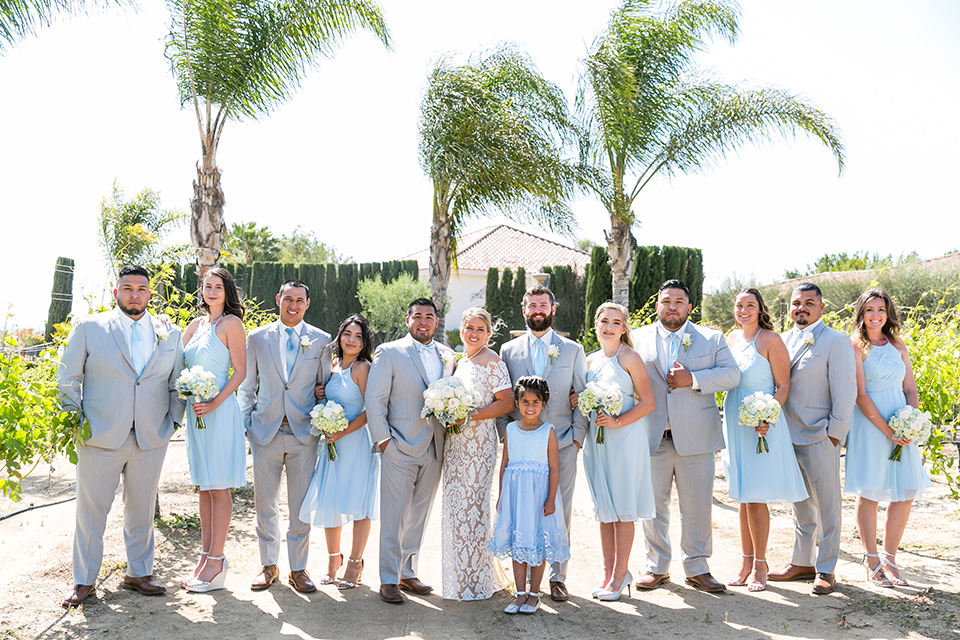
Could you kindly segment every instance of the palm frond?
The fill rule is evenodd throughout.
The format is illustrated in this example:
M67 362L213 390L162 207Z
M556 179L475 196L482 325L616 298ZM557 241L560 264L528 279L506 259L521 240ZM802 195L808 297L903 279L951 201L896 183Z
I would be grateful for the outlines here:
M35 34L38 28L49 26L60 14L73 15L84 14L100 10L112 5L136 7L136 0L74 0L0 0L0 54L4 53L26 36Z

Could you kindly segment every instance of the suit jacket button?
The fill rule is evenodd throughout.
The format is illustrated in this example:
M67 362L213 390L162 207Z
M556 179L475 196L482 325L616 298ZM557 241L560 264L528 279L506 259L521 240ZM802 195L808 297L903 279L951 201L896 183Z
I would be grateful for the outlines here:
M287 391L289 390L289 387L287 386L285 386L284 390Z
M140 386L141 382L140 384L140 381L137 381L136 384L136 386Z

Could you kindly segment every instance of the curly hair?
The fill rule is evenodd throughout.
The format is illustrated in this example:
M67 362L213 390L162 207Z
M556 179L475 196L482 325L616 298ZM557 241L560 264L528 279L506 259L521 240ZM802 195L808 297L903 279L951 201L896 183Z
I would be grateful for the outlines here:
M230 272L221 267L214 267L207 272L204 276L204 281L211 276L215 276L220 278L223 284L225 301L223 315L232 315L236 316L242 320L245 314L245 308L240 298L239 292L234 278ZM199 300L197 308L205 313L209 313L209 307L204 299L202 285L201 283L201 289L198 296Z
M539 376L524 376L517 380L513 389L513 393L515 402L519 402L520 397L526 392L530 392L534 394L546 405L549 399L550 394L549 387L545 379Z
M759 306L758 323L761 329L774 330L774 326L772 322L768 307L766 305L759 290L753 287L746 287L738 291L735 297L747 294L754 296ZM737 326L740 327L740 323L736 318L736 314L734 314L734 319Z
M884 290L878 287L873 287L864 292L856 301L854 307L854 339L857 346L865 353L869 351L872 345L867 335L864 317L867 303L875 299L879 299L883 301L886 309L887 319L881 331L892 344L900 343L899 330L901 325L897 314L895 305L890 295Z

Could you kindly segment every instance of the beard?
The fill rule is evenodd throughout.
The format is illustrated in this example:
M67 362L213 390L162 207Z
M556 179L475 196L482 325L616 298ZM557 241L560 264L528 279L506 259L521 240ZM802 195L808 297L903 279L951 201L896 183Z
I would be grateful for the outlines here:
M554 313L546 314L538 314L532 314L525 318L528 328L536 332L545 331L551 327L554 317Z
M798 314L793 314L792 318L796 326L805 327L810 324L810 318L809 314L805 313L800 313Z
M659 318L662 325L669 331L674 332L680 329L687 321L687 316L681 314L677 316L663 317Z
M137 320L144 315L146 309L146 305L139 309L124 305L118 299L117 304L118 308L126 315L132 319Z

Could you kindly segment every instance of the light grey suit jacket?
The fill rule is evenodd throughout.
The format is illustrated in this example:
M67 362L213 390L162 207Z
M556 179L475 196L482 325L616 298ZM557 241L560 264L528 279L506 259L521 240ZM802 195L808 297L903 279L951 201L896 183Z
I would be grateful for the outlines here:
M544 376L550 390L550 399L541 415L541 420L554 426L560 448L572 445L575 441L583 445L587 430L587 418L578 411L571 410L568 397L571 387L577 393L582 392L586 384L586 360L583 348L580 344L560 336L554 330L551 344L559 349L559 354L552 363L547 359ZM502 344L500 355L507 367L512 383L525 376L534 375L533 359L529 347L529 333ZM515 408L512 412L497 419L498 436L503 439L506 426L510 421L519 420L519 411Z
M57 378L61 398L65 407L79 407L90 423L91 435L85 445L114 450L121 447L133 426L140 449L148 450L166 446L177 424L183 421L185 405L173 385L185 365L180 330L172 329L163 339L159 339L140 377L134 370L128 342L119 317L119 308L114 310L84 317L76 322L61 355ZM166 331L155 318L149 317L157 336Z
M377 444L392 437L400 451L411 457L422 457L428 449L431 441L435 442L436 457L442 458L445 433L444 427L435 419L422 418L421 414L424 404L423 394L428 386L428 380L419 351L419 344L409 334L401 339L380 345L376 350L366 386L366 413L372 441ZM437 353L440 358L444 377L452 375L455 353L444 345L437 343Z
M740 371L732 354L727 346L722 333L688 322L677 332L681 337L688 333L692 341L690 348L679 347L677 361L696 376L699 390L688 387L670 389L666 383L667 372L663 368L658 334L659 322L636 329L631 333L635 348L645 363L655 399L655 409L648 417L650 450L652 455L659 447L669 418L674 446L680 456L717 452L724 447L720 414L713 394L738 386L740 379Z
M793 443L797 445L810 445L831 436L843 444L847 435L857 395L855 351L849 337L821 323L813 329L814 344L801 348L791 360L791 378L790 391L784 407ZM794 327L782 335L782 339L789 349L799 328Z
M331 339L328 333L305 323L301 334L314 342L299 354L288 382L284 381L285 362L280 350L280 332L285 328L278 320L250 332L247 341L246 376L237 393L248 437L253 444L263 447L273 440L285 415L294 434L301 443L308 444L318 437L310 434L310 412L316 404L314 389L316 384L325 384L330 374L329 349L324 349Z

